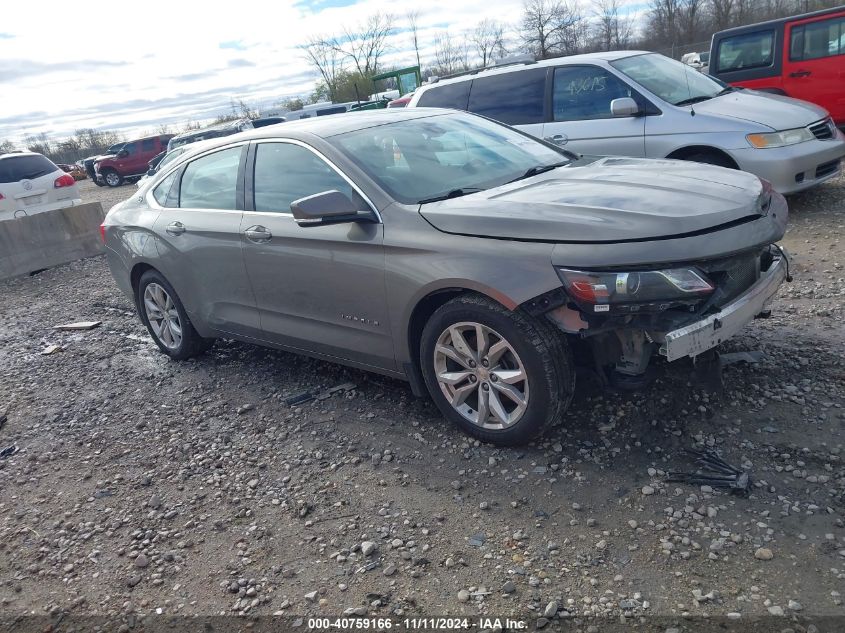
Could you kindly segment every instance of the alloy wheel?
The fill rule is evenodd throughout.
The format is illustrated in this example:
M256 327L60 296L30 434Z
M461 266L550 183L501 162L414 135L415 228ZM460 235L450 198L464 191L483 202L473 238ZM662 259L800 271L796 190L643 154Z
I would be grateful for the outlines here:
M106 183L111 186L118 186L120 179L119 175L115 172L108 172L105 177Z
M143 301L147 319L156 338L166 347L172 350L178 348L182 341L182 326L176 306L169 294L161 285L154 282L147 285L144 291Z
M454 409L470 422L485 429L503 429L513 426L522 418L528 406L529 392L528 377L522 362L513 346L496 331L482 324L471 322L461 322L452 325L442 332L437 341L434 352L434 368L437 381L444 396Z

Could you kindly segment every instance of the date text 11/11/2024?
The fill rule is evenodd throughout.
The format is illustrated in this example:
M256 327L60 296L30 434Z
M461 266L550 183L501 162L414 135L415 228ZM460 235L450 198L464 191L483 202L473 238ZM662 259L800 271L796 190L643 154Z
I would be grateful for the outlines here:
M400 619L384 618L348 617L334 618L319 617L308 619L307 626L309 630L371 630L382 631L394 629L401 630L439 631L460 630L488 630L492 629L505 630L520 630L527 629L527 621L518 619L490 617L483 617L475 619L465 618L435 617L417 617Z

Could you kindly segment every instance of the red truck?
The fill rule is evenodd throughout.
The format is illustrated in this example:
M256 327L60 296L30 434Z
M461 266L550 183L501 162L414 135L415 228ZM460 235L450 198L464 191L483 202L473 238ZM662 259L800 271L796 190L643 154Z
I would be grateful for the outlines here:
M112 187L120 186L125 181L133 181L142 177L148 171L148 162L157 155L167 149L168 142L175 135L165 134L133 140L124 144L122 149L114 155L105 157L95 162L94 167L97 181Z
M709 74L729 84L797 98L812 102L828 110L837 126L845 128L845 5L834 8L730 29L714 34L711 45Z

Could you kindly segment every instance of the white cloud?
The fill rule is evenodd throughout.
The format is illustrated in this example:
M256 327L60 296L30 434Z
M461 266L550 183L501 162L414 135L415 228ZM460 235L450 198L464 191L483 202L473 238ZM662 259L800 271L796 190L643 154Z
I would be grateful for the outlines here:
M518 21L523 6L519 0L430 0L424 4L410 0L314 0L310 3L265 0L245 3L206 1L148 0L110 12L95 4L69 5L66 1L40 0L35 20L31 3L3 3L3 23L0 34L0 89L5 97L0 101L0 140L45 131L58 137L82 126L125 130L127 134L157 127L155 123L207 119L227 109L230 95L266 106L285 96L310 93L316 77L295 47L313 34L330 34L355 25L376 11L394 13L399 31L391 40L392 50L386 62L409 66L415 62L405 17L408 10L419 10L420 42L424 59L431 56L434 36L446 28L455 35L474 27L482 19L491 18L513 25ZM13 72L1 72L10 59L14 61Z

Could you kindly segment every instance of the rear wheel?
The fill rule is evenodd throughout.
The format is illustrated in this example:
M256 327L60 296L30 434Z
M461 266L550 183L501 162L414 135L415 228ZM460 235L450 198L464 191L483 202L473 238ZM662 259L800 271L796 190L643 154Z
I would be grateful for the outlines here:
M433 314L424 328L421 343L421 368L429 392L444 416L478 439L501 445L521 444L528 441L559 420L570 403L574 390L574 376L570 351L564 339L546 322L512 311L482 296L465 295L446 303Z
M142 320L156 344L162 352L177 360L183 360L199 354L211 347L213 340L202 337L197 333L174 289L158 271L148 270L140 278L137 291L137 303Z
M120 186L123 182L123 178L115 171L110 169L103 173L103 178L106 184L111 187L115 187Z

